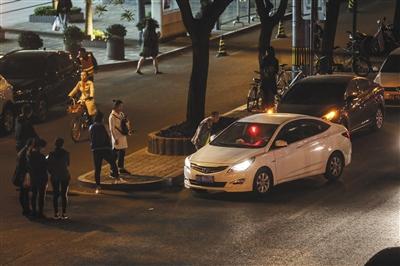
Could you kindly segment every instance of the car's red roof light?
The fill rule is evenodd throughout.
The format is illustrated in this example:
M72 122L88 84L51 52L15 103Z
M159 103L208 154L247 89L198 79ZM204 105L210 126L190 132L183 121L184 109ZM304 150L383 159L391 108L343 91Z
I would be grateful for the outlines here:
M257 125L254 125L250 126L248 130L249 134L249 135L253 137L258 135L260 130L260 129Z

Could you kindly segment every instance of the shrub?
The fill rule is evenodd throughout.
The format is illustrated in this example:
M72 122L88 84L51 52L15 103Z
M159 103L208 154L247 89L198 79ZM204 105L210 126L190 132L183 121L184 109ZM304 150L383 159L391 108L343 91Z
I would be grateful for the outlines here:
M106 29L108 39L109 38L115 36L123 38L125 36L126 36L127 31L125 27L123 25L119 24L113 24Z
M34 9L34 15L39 16L55 16L57 13L55 9L51 6L41 6ZM81 8L77 7L72 7L70 11L70 14L77 14L82 12Z
M93 35L95 40L104 40L106 39L106 35L104 31L96 29L93 29Z
M43 45L43 41L39 36L39 35L33 32L27 31L29 32L24 32L19 35L18 42L19 46L23 49L38 49L42 47Z
M77 52L77 50L81 47L81 43L85 37L85 35L79 27L75 26L68 26L64 31L64 42L66 49L66 50L70 51L73 55L74 56Z

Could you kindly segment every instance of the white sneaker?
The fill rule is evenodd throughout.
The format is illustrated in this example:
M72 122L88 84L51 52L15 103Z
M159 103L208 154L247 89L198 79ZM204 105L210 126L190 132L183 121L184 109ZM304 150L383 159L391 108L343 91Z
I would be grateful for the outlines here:
M95 194L100 194L101 190L101 189L98 185L95 190Z

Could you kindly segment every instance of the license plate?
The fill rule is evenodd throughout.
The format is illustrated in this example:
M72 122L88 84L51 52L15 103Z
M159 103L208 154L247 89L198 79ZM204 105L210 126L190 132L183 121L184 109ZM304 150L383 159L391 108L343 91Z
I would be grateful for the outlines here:
M199 183L208 183L206 184L212 183L214 182L214 178L213 176L203 175L196 175L196 181Z

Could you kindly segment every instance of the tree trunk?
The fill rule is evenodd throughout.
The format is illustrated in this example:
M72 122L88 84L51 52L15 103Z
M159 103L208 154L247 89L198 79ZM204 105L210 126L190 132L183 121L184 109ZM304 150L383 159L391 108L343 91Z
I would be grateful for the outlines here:
M93 36L93 13L92 4L92 0L86 0L85 15L85 34L91 37Z
M56 9L58 5L58 0L52 0L52 5L54 9Z
M192 50L193 54L192 57L193 61L187 101L187 115L186 120L194 126L198 125L204 117L205 111L205 102L207 83L208 76L209 58L209 33L206 31L201 31L192 35Z
M261 64L262 60L266 53L267 49L271 46L271 42L272 32L275 25L273 25L273 21L270 19L266 19L266 21L261 21L261 26L259 38L258 49L258 51L259 65L261 69Z
M396 35L396 37L400 39L400 0L396 0L395 12L393 20L394 31Z
M330 0L327 4L327 18L324 27L323 35L322 40L322 47L321 51L323 56L327 57L327 66L328 73L332 73L333 59L333 52L335 41L336 32L338 19L339 15L341 0Z

